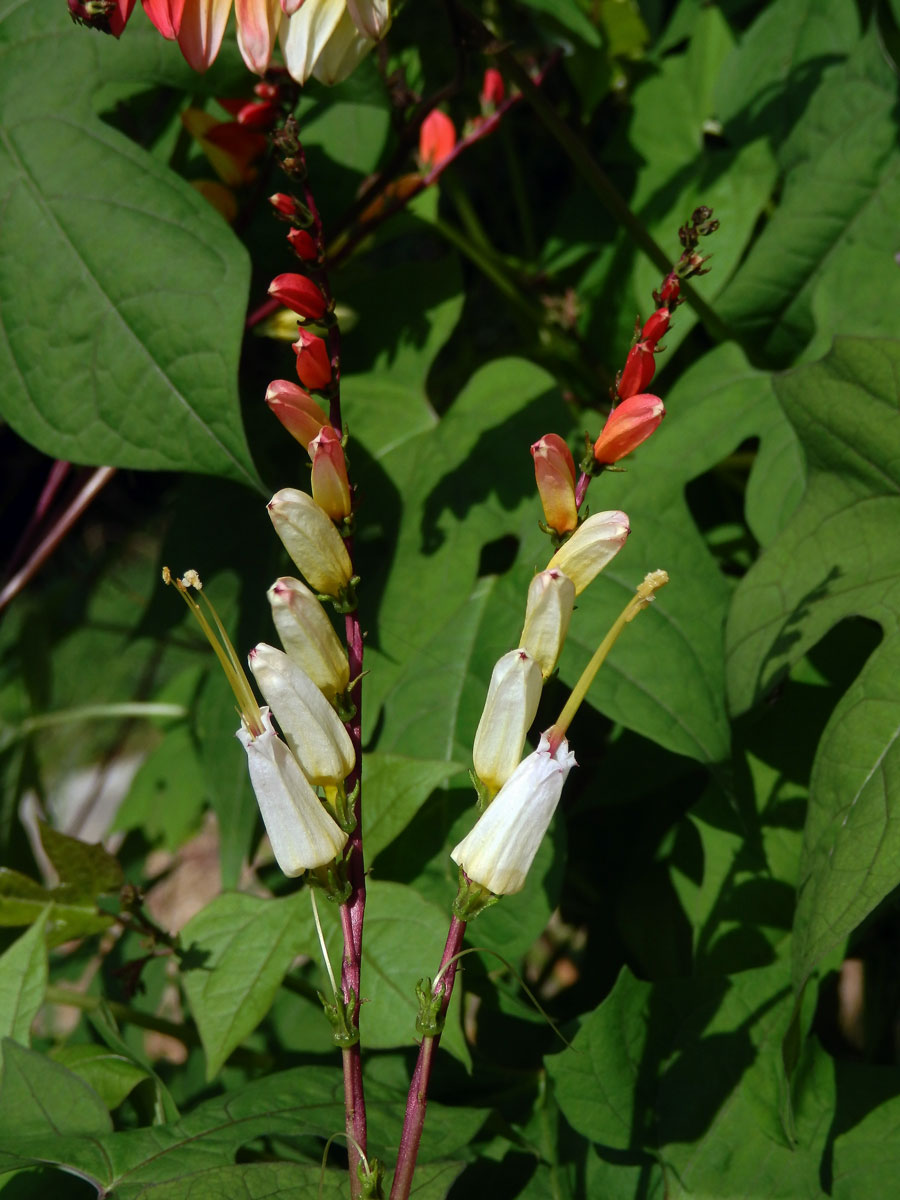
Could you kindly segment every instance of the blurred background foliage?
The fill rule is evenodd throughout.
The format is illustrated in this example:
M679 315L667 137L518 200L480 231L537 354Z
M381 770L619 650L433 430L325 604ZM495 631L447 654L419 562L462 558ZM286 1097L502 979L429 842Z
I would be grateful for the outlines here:
M557 679L547 685L536 729L548 724L629 591L650 568L666 567L672 583L610 655L569 735L579 763L526 889L478 919L439 1063L422 1152L421 1197L881 1196L900 1142L898 903L900 484L897 76L898 0L488 0L437 5L408 0L382 47L339 87L306 86L296 111L329 244L349 250L330 278L343 322L343 392L351 465L361 493L357 540L366 649L364 729L370 882L362 1020L373 1152L393 1160L414 1046L414 982L436 969L456 880L447 852L474 817L465 769L493 662L518 640L528 579L547 559L528 445L553 430L577 450L601 426L617 372L664 272L648 253L648 238L674 263L680 227L702 203L721 221L694 302L678 308L654 384L669 413L656 437L590 488L591 508L625 508L634 531L623 552L580 600ZM28 526L56 459L71 463L54 503L60 508L105 465L117 471L0 620L1 1033L7 1034L0 1102L2 1196L142 1196L313 1194L323 1138L342 1127L340 1073L314 990L323 986L307 897L272 868L245 773L230 693L159 570L198 568L240 651L274 636L264 589L290 568L264 510L272 490L305 484L305 462L261 402L270 379L293 374L291 346L243 325L291 258L265 197L285 185L269 155L231 192L230 225L202 194L212 169L180 115L253 88L232 41L202 77L137 14L119 43L70 25L63 5L0 3L0 337L3 560L14 575L35 538ZM543 70L536 104L524 98L403 211L359 237L357 194L376 171L415 171L413 104L435 97L460 131L476 117L484 68ZM527 1002L517 971L574 1044L567 1050ZM343 1194L336 1170L323 1194Z

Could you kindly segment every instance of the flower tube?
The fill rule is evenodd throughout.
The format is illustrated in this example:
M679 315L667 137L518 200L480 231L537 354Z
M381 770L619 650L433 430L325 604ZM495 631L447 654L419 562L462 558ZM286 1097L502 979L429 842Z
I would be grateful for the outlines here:
M575 600L575 587L571 579L558 569L541 571L532 579L528 592L525 621L519 647L525 650L539 663L545 680L554 670L567 634Z
M285 488L276 493L268 504L268 512L277 533L293 561L316 593L338 598L344 592L352 579L352 566L343 540L330 519L308 494L292 488Z
M564 534L575 529L578 523L578 515L575 497L575 466L571 452L562 438L552 433L544 436L530 447L534 461L535 477L547 527L559 534Z
M352 499L344 452L340 435L329 425L324 425L318 434L309 444L308 448L312 462L311 481L313 499L333 521L342 521L352 514Z
M331 817L315 793L290 750L274 731L269 709L265 706L261 710L264 729L254 736L243 722L236 735L246 751L250 779L277 863L285 876L294 877L306 870L326 865L342 852L348 836Z
M601 433L594 444L593 455L597 464L606 465L616 463L634 450L655 432L665 414L665 408L660 398L651 394L638 394L630 397L613 409Z
M518 765L471 831L451 852L451 856L471 880L496 895L511 894L523 889L528 872L558 804L564 782L576 759L564 738L552 751L546 734L542 734L538 748Z
M327 419L319 405L307 392L298 385L286 380L275 380L270 383L266 393L265 400L270 409L289 433L309 452L309 445L327 423Z
M548 564L548 570L558 569L570 578L575 586L576 596L580 594L603 568L607 565L623 546L630 532L628 517L624 512L613 510L595 514L587 519L555 553Z
M349 671L348 658L322 605L313 593L299 580L283 576L274 583L267 594L271 607L273 620L285 651L289 658L303 670L330 702L336 694L345 693L349 685Z
M355 753L348 733L330 704L306 673L282 652L262 642L249 653L249 664L260 690L277 718L287 742L310 783L323 786L341 785L355 765Z
M475 774L484 786L489 797L497 793L518 765L527 733L536 715L543 679L540 665L530 654L520 648L502 656L494 667L484 708L476 733L473 748L473 762Z
M291 272L277 275L269 285L268 292L270 296L302 317L312 320L318 320L322 318L328 307L326 299L320 288L305 275Z
M332 379L332 368L325 340L302 328L298 333L298 338L293 347L296 357L296 369L299 378L304 387L319 390L326 388Z

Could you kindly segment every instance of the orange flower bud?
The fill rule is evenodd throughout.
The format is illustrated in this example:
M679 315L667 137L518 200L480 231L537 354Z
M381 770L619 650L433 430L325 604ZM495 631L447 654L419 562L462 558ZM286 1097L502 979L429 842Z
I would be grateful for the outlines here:
M456 132L452 120L438 109L433 109L424 120L420 128L418 157L422 171L427 172L449 155L456 145Z
M330 383L332 375L331 365L326 344L323 339L304 330L300 330L298 340L292 344L296 357L296 368L299 379L305 387L313 389L323 389Z
M603 465L615 463L633 451L655 431L666 413L660 397L650 394L636 394L625 400L612 411L600 435L594 444L593 453L597 463Z
M268 289L269 295L302 317L312 320L320 320L325 313L327 308L327 301L319 287L311 280L303 275L295 273L284 273L273 279Z
M314 501L333 521L340 521L349 516L352 510L352 498L347 474L345 458L340 436L330 425L324 425L309 445L309 451L312 461L312 492Z
M575 500L575 466L571 452L562 438L552 433L546 435L530 447L534 461L536 481L547 526L561 534L574 530L579 522Z
M317 403L309 394L297 385L285 380L274 380L269 385L265 399L270 408L289 433L309 451L310 444L326 423L326 417Z
M620 400L624 400L635 394L644 392L651 381L655 372L655 360L652 346L644 342L638 342L629 352L625 366L617 383L617 392Z

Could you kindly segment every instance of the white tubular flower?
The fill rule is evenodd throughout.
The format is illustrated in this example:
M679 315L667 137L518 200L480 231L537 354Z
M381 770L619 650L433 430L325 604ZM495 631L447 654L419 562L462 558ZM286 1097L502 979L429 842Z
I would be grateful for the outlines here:
M280 36L285 63L290 74L297 82L304 84L311 75L328 85L345 79L389 28L391 16L389 0L305 0L299 8L282 5L292 15L281 24Z
M323 607L314 594L299 580L283 576L274 583L267 593L275 626L287 656L304 671L330 702L336 694L345 692L349 685L349 666L347 656Z
M555 668L568 631L575 600L575 587L571 579L560 570L549 569L535 575L529 586L524 627L519 645L538 661L545 680Z
M526 735L535 717L540 697L543 679L540 664L526 650L518 649L509 652L498 660L493 671L483 712L476 732L473 749L473 764L475 773L486 789L490 797L496 794L511 775L519 763Z
M243 721L236 735L246 751L250 778L277 863L286 876L294 877L306 870L326 865L342 852L348 837L327 812L304 775L289 748L275 733L268 707L261 710L263 731L254 736Z
M547 736L543 734L537 749L520 763L471 831L452 851L451 856L471 880L497 895L510 894L522 890L528 872L558 804L564 782L575 760L564 738L552 753Z
M306 673L282 652L262 642L249 653L249 664L259 687L278 720L287 741L308 780L315 785L340 785L355 766L355 754L349 735L332 707Z
M624 544L630 531L629 519L624 512L614 510L598 513L588 518L556 552L548 563L548 569L559 569L574 582L576 595L580 594L612 559Z
M289 555L315 592L337 598L348 585L352 576L351 562L342 538L330 519L308 494L297 489L285 488L276 493L268 504L268 511L276 531Z

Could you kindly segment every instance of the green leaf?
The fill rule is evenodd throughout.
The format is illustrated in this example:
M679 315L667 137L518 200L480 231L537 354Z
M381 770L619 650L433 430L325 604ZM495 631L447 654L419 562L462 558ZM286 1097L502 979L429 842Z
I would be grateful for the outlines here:
M264 1018L293 959L302 953L315 953L309 894L304 890L283 899L265 899L241 893L227 893L219 896L188 922L180 934L184 952L181 975L206 1055L208 1080L214 1078L229 1055Z
M651 984L637 981L624 970L609 997L583 1023L570 1050L546 1060L562 1110L576 1130L607 1148L649 1152L661 1161L667 1182L667 1196L713 1196L726 1200L761 1194L785 1198L819 1196L819 1163L828 1133L833 1100L832 1061L814 1042L809 1045L799 1077L797 1108L797 1145L791 1146L780 1127L779 1048L792 1003L784 964L748 972L726 979L699 979Z
M113 924L114 917L100 911L91 899L72 896L66 887L46 888L18 872L7 868L0 868L0 926L31 925L40 918L45 909L52 904L52 910L47 927L47 943L51 948L75 938L101 932Z
M297 1200L299 1196L320 1197L324 1200L344 1200L347 1193L347 1172L332 1169L327 1171L315 1164L276 1162L244 1163L200 1171L156 1185L150 1183L134 1193L136 1200L207 1200L214 1196L216 1200Z
M151 841L159 841L165 849L175 852L199 825L205 798L204 776L197 747L188 727L182 724L169 730L160 744L151 751L137 772L127 795L116 814L112 830L128 831L140 827Z
M381 850L390 844L406 827L435 788L446 781L449 775L463 769L459 764L408 758L397 755L371 753L365 755L363 770L364 802L363 808L364 840L367 866L372 864Z
M29 1045L31 1025L42 1004L48 980L48 964L46 942L46 925L51 910L49 904L29 929L0 956L0 1036L9 1037L25 1045Z
M808 358L825 351L835 333L867 335L895 333L893 314L900 303L900 275L891 253L880 252L893 236L891 214L900 203L900 152L896 145L896 78L885 60L874 25L844 65L833 68L809 102L791 137L792 159L778 207L735 278L719 300L721 315L745 337L754 337L770 360L787 366L801 350Z
M0 254L0 303L3 309L0 367L7 381L0 404L3 416L20 435L51 456L82 463L220 474L260 488L241 424L236 383L248 284L248 256L221 218L192 187L95 115L92 97L104 80L112 47L100 52L97 41L42 6L11 6L0 25L0 122L5 130L0 157L0 192L6 236ZM135 77L154 80L157 52L153 38L121 43ZM29 87L37 71L44 82L39 90Z
M100 844L90 844L60 832L41 820L39 826L42 845L59 877L61 887L68 889L68 894L72 899L93 898L105 894L115 893L121 888L123 881L122 869L117 859Z
M148 1072L127 1058L111 1051L107 1048L88 1043L62 1046L52 1050L51 1059L65 1067L96 1092L108 1109L114 1109L125 1099L138 1084L149 1078Z
M112 1124L105 1105L97 1094L76 1075L42 1055L24 1048L8 1038L2 1041L3 1063L2 1084L0 1088L0 1146L6 1154L15 1154L17 1147L29 1139L79 1135L90 1137L111 1133Z
M0 1127L0 1169L12 1169L30 1163L58 1164L84 1177L106 1192L114 1192L118 1200L135 1200L147 1185L179 1180L195 1172L231 1164L238 1148L260 1137L299 1139L318 1156L320 1140L344 1128L341 1077L330 1067L309 1066L271 1076L201 1104L189 1116L169 1124L112 1134L108 1113L90 1089L59 1066L8 1043L21 1055L27 1055L67 1080L71 1080L101 1109L104 1126L88 1128L87 1109L82 1114L84 1136L69 1136L71 1131L29 1134L29 1127L12 1125L8 1135ZM0 1120L7 1111L0 1091Z

